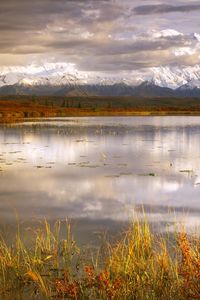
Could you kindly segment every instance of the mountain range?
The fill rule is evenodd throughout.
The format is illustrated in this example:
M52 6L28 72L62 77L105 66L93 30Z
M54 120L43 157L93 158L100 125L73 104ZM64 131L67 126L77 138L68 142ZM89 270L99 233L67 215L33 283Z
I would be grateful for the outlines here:
M92 76L84 72L79 72L71 65L64 63L49 63L39 67L32 65L28 67L13 67L9 69L5 69L0 72L0 95L40 95L73 96L124 96L163 97L200 97L200 65L196 65L192 67L179 68L177 67L160 67L150 69L150 73L146 74L133 73L128 77L119 78L119 76L114 78L108 77L101 77L93 74Z

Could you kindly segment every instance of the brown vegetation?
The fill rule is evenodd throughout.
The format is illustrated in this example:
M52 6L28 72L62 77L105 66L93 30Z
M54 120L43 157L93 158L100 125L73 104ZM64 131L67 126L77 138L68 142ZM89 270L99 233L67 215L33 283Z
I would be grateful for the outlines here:
M140 300L148 299L153 300L163 299L168 300L200 299L200 242L198 238L188 236L184 233L174 234L171 238L153 234L146 221L140 222L136 220L131 224L129 229L119 241L113 246L107 243L102 247L103 251L99 250L90 255L86 256L83 250L78 248L72 236L68 224L66 239L62 241L59 237L60 222L56 223L53 231L46 221L43 229L39 228L35 233L32 248L27 247L22 241L18 233L12 245L8 245L4 240L0 239L0 296L4 299L57 299L92 299L117 300L124 299L131 300L135 299ZM15 297L11 298L14 290Z
M101 116L146 115L200 115L200 100L193 98L189 99L185 98L184 99L176 98L151 98L123 97L73 97L69 98L59 97L53 97L10 96L0 96L0 123L11 122L15 122L32 118L56 117L81 116Z

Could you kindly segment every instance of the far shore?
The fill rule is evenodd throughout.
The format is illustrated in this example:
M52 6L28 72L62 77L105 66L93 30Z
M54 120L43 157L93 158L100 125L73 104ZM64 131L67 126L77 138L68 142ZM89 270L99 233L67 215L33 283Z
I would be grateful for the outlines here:
M58 118L63 119L67 117L115 117L142 116L194 116L200 116L200 111L142 111L138 112L132 111L100 111L96 112L92 111L82 111L80 110L75 112L67 114L67 113L63 115L54 115L56 114L46 116L26 117L18 117L12 116L4 117L0 117L0 124L11 124L16 123L35 122L39 121L41 122L45 122L48 118L48 121L51 121L51 119Z
M147 98L139 97L98 97L94 96L86 97L68 97L46 96L0 96L0 123L11 123L35 121L36 119L45 120L46 118L65 117L83 117L118 116L200 116L200 99L196 98L168 98L164 97L156 98L151 97Z

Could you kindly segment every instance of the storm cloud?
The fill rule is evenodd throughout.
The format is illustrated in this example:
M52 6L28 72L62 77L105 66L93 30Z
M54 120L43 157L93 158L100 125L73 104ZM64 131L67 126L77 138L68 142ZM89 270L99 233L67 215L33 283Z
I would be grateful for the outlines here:
M77 70L88 72L100 72L131 71L163 65L193 65L199 63L200 51L200 43L193 32L199 32L199 17L200 3L176 0L172 6L168 0L158 5L147 0L124 1L114 0L90 0L82 1L60 0L56 1L50 0L37 0L33 1L17 0L1 0L0 16L0 66L26 65L32 63L39 64L44 61L73 63Z

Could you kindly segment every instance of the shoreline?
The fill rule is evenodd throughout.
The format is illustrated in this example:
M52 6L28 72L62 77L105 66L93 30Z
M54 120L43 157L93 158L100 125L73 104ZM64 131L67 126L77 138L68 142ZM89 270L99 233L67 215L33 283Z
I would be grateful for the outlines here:
M48 118L48 121L51 121L51 119L56 118L61 118L59 119L70 117L75 117L73 118L80 117L129 117L133 116L137 117L154 116L200 116L200 111L158 111L141 111L137 112L133 111L101 111L97 112L89 111L79 111L75 113L73 113L57 115L53 114L53 115L49 114L48 116L26 117L16 117L12 116L6 117L0 117L0 123L1 125L5 124L9 124L32 122L38 122L36 121L45 122Z
M53 96L0 96L0 124L9 123L28 122L32 120L38 119L42 120L46 118L79 117L93 117L114 116L118 117L123 116L200 116L200 98L189 98L147 97L149 98L130 96L132 97L99 97L95 96L81 97L73 97L65 96L67 97Z

